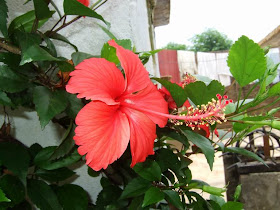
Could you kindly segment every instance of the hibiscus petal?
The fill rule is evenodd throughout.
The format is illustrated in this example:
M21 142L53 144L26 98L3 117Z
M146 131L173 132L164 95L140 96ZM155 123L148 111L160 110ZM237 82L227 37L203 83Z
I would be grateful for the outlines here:
M147 156L149 155L153 155L154 153L153 149L154 145L154 141L156 137L156 126L146 115L141 112L125 107L123 107L122 110L127 116L130 126L130 144L132 159L131 167L133 167L136 163L140 162L144 162Z
M79 98L84 98L94 100L99 100L104 102L110 105L117 104L114 99L120 95L121 95L124 90L125 82L124 78L120 70L112 63L102 58L91 58L85 60L81 63L76 66L76 70L70 73L71 78L66 86L66 90L70 93L80 93L76 96Z
M90 0L76 0L81 3L87 7L88 7L90 2L88 1Z
M129 123L126 115L119 110L119 105L108 105L102 102L98 101L93 101L86 105L77 115L76 120L77 127L75 130L76 135L74 137L75 143L79 146L78 150L79 154L84 155L86 154L86 163L92 168L97 171L103 168L106 169L108 165L115 161L123 154L127 147L129 140L130 136L129 127Z
M147 70L145 68L136 54L129 50L127 50L117 44L114 40L109 40L108 44L116 48L117 57L119 58L121 65L123 68L125 72L126 82L126 93L131 93L139 91L143 89L147 86L150 81L149 74Z
M135 94L131 94L123 96L121 99L123 102L121 103L130 107L134 109L139 110L149 117L153 122L157 124L161 127L163 127L166 125L168 118L166 117L161 116L157 114L153 114L152 112L154 112L168 114L168 105L167 103L162 96L162 95L152 83L151 81L148 86L143 90ZM141 109L149 110L149 113L148 111L144 111Z

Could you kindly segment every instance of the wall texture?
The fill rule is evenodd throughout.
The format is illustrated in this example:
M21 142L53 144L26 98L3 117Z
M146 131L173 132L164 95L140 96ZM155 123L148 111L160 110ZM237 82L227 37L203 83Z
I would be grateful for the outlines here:
M151 44L149 30L148 12L145 0L113 0L106 3L96 11L103 16L105 20L111 23L111 31L118 39L131 39L137 51L151 51ZM55 145L59 144L62 133L62 128L50 122L42 132L40 126L37 114L28 110L21 109L16 111L8 110L12 125L14 137L25 143L29 146L36 142L40 143L42 146ZM79 51L89 53L94 55L98 55L104 43L110 39L100 28L97 24L104 24L100 21L87 17L79 20L71 26L60 31L60 33L68 38L73 43L79 47ZM82 186L90 195L94 202L101 188L99 182L99 178L94 178L87 176L87 166L77 167L76 171L78 176L73 182ZM24 5L25 0L7 0L9 11L9 22L17 16L33 9L32 1ZM58 49L58 53L70 59L71 55L74 51L70 46L60 42L55 42ZM153 75L158 76L158 70L157 66L152 59L146 66L147 70ZM43 30L50 29L58 19L58 15L55 14L52 19L47 25L43 26ZM54 0L62 12L62 8L63 0ZM3 111L0 107L0 124L4 120Z

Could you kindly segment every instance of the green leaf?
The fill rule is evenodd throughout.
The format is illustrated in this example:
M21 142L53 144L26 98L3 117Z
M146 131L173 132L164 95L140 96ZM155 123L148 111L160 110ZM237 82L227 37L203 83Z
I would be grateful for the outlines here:
M194 144L201 149L205 156L209 165L211 170L212 170L213 166L214 158L214 152L215 152L213 147L210 142L209 139L205 138L205 137L193 132L189 130L181 130L184 135Z
M76 46L70 42L67 38L60 34L56 33L51 33L50 38L53 39L61 41L66 43L70 45L74 48L77 53L78 51L78 50L77 46ZM44 33L46 34L49 32Z
M239 198L241 193L242 185L243 184L239 184L236 188L235 190L234 197L234 201L238 201Z
M0 209L3 209L1 208L2 206L5 210L8 207L12 207L19 203L23 201L25 196L25 188L21 181L18 178L18 177L10 175L4 175L4 176L0 178L0 187L5 194L11 201L12 202L6 203L0 203Z
M60 71L65 72L70 72L74 70L74 66L67 61L61 61L57 62L58 66L60 70Z
M4 36L5 37L9 36L8 35L7 24L8 13L8 9L7 5L6 0L1 0L0 3L0 30Z
M53 170L38 169L35 173L36 175L45 180L51 182L55 182L62 181L69 178L75 174L76 173L66 167L62 167L64 168L61 168Z
M26 78L18 74L7 66L0 66L0 90L2 90L11 93L19 92L25 89L29 86L29 84Z
M210 195L210 199L214 201L218 204L219 204L220 208L221 207L225 204L225 201L222 197L214 195Z
M11 202L11 200L7 198L5 194L1 189L0 187L0 203L3 202ZM0 205L0 207L1 207L1 206Z
M132 179L125 187L123 193L121 195L121 199L129 198L131 197L135 197L143 194L150 188L151 184L150 182L140 177L139 177Z
M265 164L264 160L254 153L243 148L235 147L225 147L224 150L225 152L229 152L236 153L249 157L260 162L261 162L266 165L266 162Z
M166 196L165 197L167 201L177 208L177 209L182 210L184 209L182 202L178 193L178 192L171 190L165 190L163 191Z
M92 168L88 167L88 175L92 177L98 177L100 175L101 171L94 171Z
M44 49L40 47L40 41L41 43L40 37L38 37L33 34L26 33L19 31L17 31L16 36L20 46L22 53L22 55L20 65L25 65L23 64L29 63L33 61L63 61L59 59L54 57L48 52Z
M167 149L161 149L157 152L156 159L157 162L160 166L162 171L166 171L169 168L175 172L177 174L181 167L181 164L179 160L178 159L177 155L174 154L171 150Z
M29 154L27 150L23 145L13 142L0 142L0 162L16 175L18 176L21 181L25 184L26 182L26 178L29 165L30 158Z
M14 105L11 100L7 95L6 93L0 91L0 104L5 105L3 106L7 106L14 107Z
M149 190L145 193L144 200L142 206L142 207L146 207L147 206L158 202L164 199L164 194L160 189L155 187L152 187L148 189Z
M111 31L107 28L102 26L103 25L97 24L109 37L109 38L117 40L117 39Z
M227 189L225 188L220 188L214 187L207 185L203 185L202 189L203 191L213 195L222 196L223 196L222 193L226 192Z
M32 10L20 16L18 16L13 20L9 26L8 30L9 34L11 34L15 32L15 30L20 29L18 28L23 28L25 32L31 32L34 21L36 17L35 15L35 11L33 10ZM38 23L38 28L40 28L46 21L47 23L48 17L47 19L41 20Z
M74 94L71 94L67 93L66 96L68 100L69 104L67 108L66 109L66 114L71 118L74 120L76 117L79 111L83 108L84 104L82 103L81 99L77 98L78 97Z
M272 97L280 95L280 82L278 82L278 83L274 85L269 89L268 94L269 97Z
M71 184L67 184L58 188L56 193L59 201L61 205L64 210L87 210L88 204L88 196L85 190L81 187L77 185Z
M74 129L75 131L76 126L74 126L72 122L71 123L68 128L65 132L64 136L63 136L60 144L54 151L50 158L52 160L63 157L64 156L68 154L73 148L75 144L73 140L73 136L75 135Z
M66 15L72 15L85 16L92 17L98 19L102 21L106 24L108 24L103 18L103 17L94 11L84 5L80 3L76 0L64 0L63 7L64 7L64 11Z
M184 89L178 85L167 80L162 79L158 78L153 78L151 79L155 80L161 84L169 91L171 95L178 107L180 107L184 104L187 99L188 96L186 91L184 91Z
M84 60L90 58L94 57L93 55L81 52L76 52L71 55L74 65L75 66L76 66Z
M59 159L54 160L50 159L54 152L57 147L55 146L50 146L52 147L47 147L41 150L36 156L34 160L35 165L36 165L43 169L50 170L58 169L59 168L66 167L76 162L81 159L81 157L77 151L76 149L72 152L66 155L66 156Z
M117 38L116 43L126 49L131 50L132 50L132 44L130 39L118 39Z
M58 114L65 110L68 104L67 98L65 96L64 91L60 90L55 91L53 92L47 88L42 86L36 86L34 90L33 101L35 105L35 108L39 117L40 122L42 129L48 124L50 120Z
M238 202L229 201L223 205L221 209L222 210L243 210L243 204Z
M224 87L220 82L216 80L212 80L208 86L203 82L199 81L186 85L184 89L190 99L193 103L197 105L206 104L212 100L213 98L216 99L216 94L220 94L223 95L224 91Z
M102 48L101 53L101 58L105 58L107 60L116 64L117 66L120 62L116 54L116 49L108 44L109 43L105 43Z
M161 169L157 162L149 160L144 161L146 162L141 163L137 163L133 168L133 170L143 178L150 181L160 181L161 179Z
M10 52L0 52L0 62L1 62L5 64L11 68L11 69L16 70L18 69L21 58L20 55L14 54Z
M56 195L53 191L49 185L44 182L40 180L34 180L32 179L28 181L27 187L27 191L28 195L31 200L36 206L42 210L51 210L49 209L56 210L60 210L62 209L59 203Z
M261 78L264 74L266 70L266 59L263 51L259 45L251 40L245 36L241 36L232 46L229 52L228 61L228 65L233 76L239 84L242 87L257 79Z
M49 10L48 3L44 0L33 0L35 11L36 18L39 20L47 19L51 17L52 17L53 14L54 13Z

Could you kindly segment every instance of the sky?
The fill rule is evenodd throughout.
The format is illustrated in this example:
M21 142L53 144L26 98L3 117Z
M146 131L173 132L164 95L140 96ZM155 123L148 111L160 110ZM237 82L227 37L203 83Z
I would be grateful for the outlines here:
M280 0L202 0L170 0L171 7L170 16L170 22L168 25L157 27L155 28L157 49L165 46L170 42L189 45L191 44L190 40L195 34L199 34L209 28L213 28L226 35L229 39L236 41L240 36L245 35L256 42L260 41L268 34L278 26L280 25Z

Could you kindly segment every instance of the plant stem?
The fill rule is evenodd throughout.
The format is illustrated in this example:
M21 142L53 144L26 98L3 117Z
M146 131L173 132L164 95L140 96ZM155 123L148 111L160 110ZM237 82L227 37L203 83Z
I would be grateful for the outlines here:
M12 53L20 55L21 53L21 51L18 47L8 44L5 39L1 38L0 39L0 47L6 50L7 51L11 52Z

